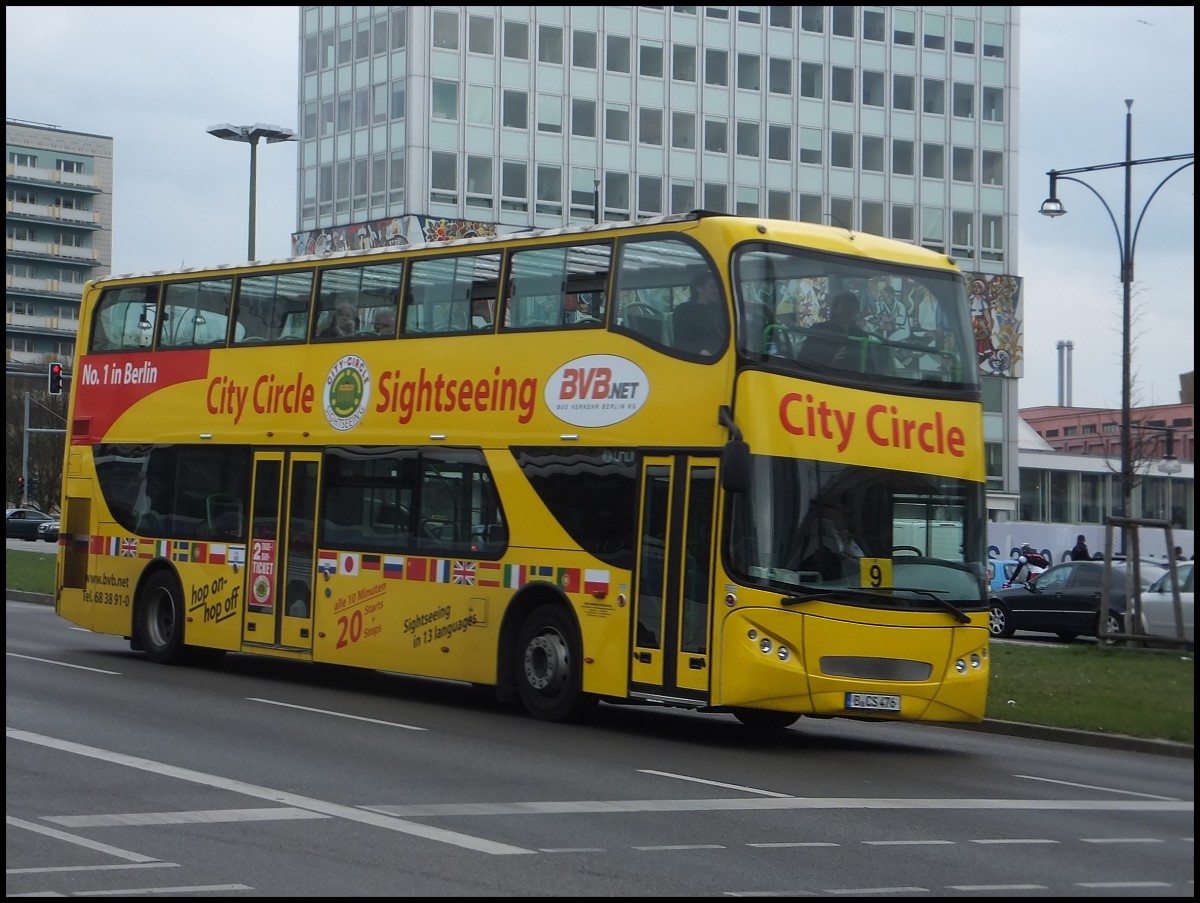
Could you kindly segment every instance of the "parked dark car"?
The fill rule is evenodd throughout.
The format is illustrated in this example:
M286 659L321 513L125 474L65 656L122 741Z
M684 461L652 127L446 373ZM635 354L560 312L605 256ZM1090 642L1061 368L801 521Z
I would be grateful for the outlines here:
M60 520L56 518L38 525L38 538L47 542L54 543L58 543L60 528Z
M40 524L57 519L36 509L28 508L8 508L6 512L6 538L12 538L28 540L39 540L38 528Z
M1055 634L1066 641L1081 635L1097 636L1100 625L1100 608L1102 588L1105 577L1105 561L1065 561L1043 571L1034 582L990 592L990 631L993 638L1011 637L1016 630ZM1123 633L1126 602L1131 571L1126 564L1113 562L1112 567L1112 584L1108 609L1105 613L1105 633ZM1162 574L1162 567L1143 564L1138 572L1143 591Z

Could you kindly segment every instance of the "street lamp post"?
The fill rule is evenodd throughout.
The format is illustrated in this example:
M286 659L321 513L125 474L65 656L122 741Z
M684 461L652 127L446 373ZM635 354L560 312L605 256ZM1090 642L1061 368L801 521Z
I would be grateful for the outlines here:
M1134 475L1131 416L1132 371L1131 330L1131 299L1133 276L1133 265L1137 234L1150 203L1167 181L1184 169L1194 165L1194 153L1181 154L1136 160L1132 158L1132 99L1126 99L1125 160L1114 163L1049 171L1049 196L1043 203L1039 212L1049 217L1058 217L1068 212L1057 196L1057 181L1071 181L1082 185L1094 194L1108 213L1117 237L1120 257L1120 278L1122 286L1122 392L1121 425L1121 517L1131 518ZM1162 179L1150 194L1139 213L1136 226L1132 222L1132 168L1137 165L1188 160ZM1106 201L1094 187L1073 175L1115 168L1124 168L1123 230ZM1127 552L1127 526L1122 526L1122 554Z
M250 145L249 219L248 246L247 254L249 261L255 259L257 146L260 140L265 140L268 144L285 142L294 140L295 134L293 130L260 123L249 125L233 125L226 122L207 128L208 133L221 139L246 143Z

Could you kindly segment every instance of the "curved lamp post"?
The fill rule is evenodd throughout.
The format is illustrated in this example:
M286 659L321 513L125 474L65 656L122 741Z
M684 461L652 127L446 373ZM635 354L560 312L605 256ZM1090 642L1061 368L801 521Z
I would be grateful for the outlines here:
M296 139L293 130L260 123L249 125L235 125L223 123L209 127L206 131L210 134L221 139L250 144L249 223L248 248L248 259L253 260L255 255L256 209L256 188L257 146L260 140L265 140L267 144L286 142Z
M1121 517L1131 517L1134 474L1132 455L1131 398L1131 293L1133 278L1133 264L1137 234L1150 203L1167 181L1184 169L1194 165L1194 153L1182 154L1134 160L1132 156L1132 99L1126 99L1125 160L1114 163L1049 171L1049 197L1042 203L1039 213L1049 217L1058 217L1068 212L1057 196L1057 182L1072 181L1082 185L1094 194L1108 213L1117 237L1120 257L1120 277L1122 285L1122 398L1121 421ZM1189 160L1161 180L1148 197L1138 216L1136 227L1132 223L1131 191L1133 166L1177 160ZM1073 174L1099 171L1124 167L1124 189L1123 230L1108 204L1096 189ZM1127 553L1126 527L1122 527L1122 552Z

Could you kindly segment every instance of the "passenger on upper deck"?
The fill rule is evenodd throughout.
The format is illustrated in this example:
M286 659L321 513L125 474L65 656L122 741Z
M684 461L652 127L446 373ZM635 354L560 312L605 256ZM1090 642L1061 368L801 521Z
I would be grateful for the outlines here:
M374 320L373 328L375 333L380 336L391 337L395 337L396 327L396 317L394 311L387 309L383 309L377 314Z
M673 343L675 347L685 351L711 356L719 354L727 342L727 322L719 283L711 273L706 272L693 279L690 287L689 300L675 308L672 315Z
M853 292L843 291L833 296L829 304L829 319L811 328L803 347L805 360L820 365L842 369L858 369L862 343L853 340L861 338L865 340L869 333L858 323L859 299Z
M339 301L336 306L333 317L327 326L318 334L318 338L332 338L353 336L357 330L357 310L354 304L348 301Z

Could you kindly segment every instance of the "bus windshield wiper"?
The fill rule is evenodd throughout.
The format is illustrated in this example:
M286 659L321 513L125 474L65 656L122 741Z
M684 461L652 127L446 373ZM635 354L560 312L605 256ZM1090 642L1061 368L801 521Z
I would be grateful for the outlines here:
M843 599L860 597L864 595L877 598L892 599L895 592L911 592L925 596L952 615L960 623L969 623L970 619L964 612L952 603L940 597L941 590L934 590L918 587L890 587L885 591L869 589L862 587L822 587L807 585L802 585L797 587L803 594L786 596L780 601L784 606L796 605L825 598L839 598Z

